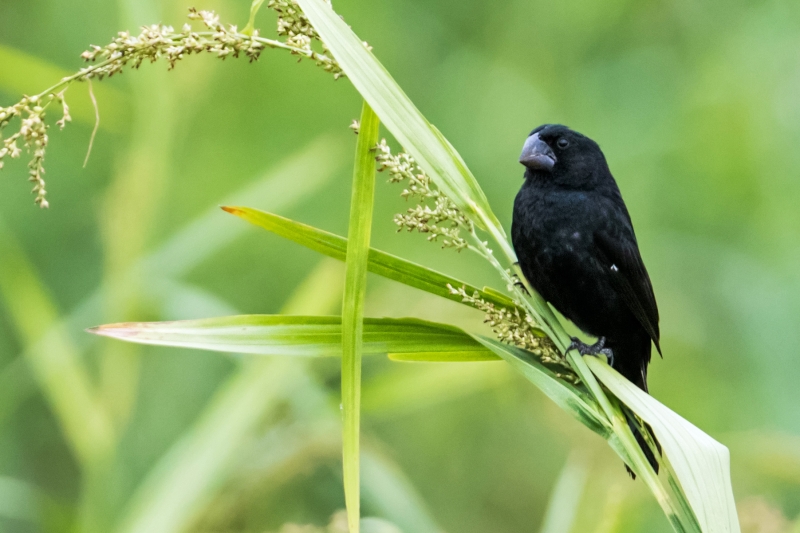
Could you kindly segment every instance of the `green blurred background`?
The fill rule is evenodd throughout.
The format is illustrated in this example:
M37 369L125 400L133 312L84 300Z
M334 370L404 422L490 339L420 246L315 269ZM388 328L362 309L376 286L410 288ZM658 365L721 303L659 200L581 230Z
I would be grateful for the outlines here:
M341 266L226 215L215 207L229 202L262 208L345 235L355 137L346 127L361 109L352 86L278 50L267 50L257 64L193 56L169 73L161 63L94 85L102 115L88 167L81 168L95 117L84 84L67 92L75 120L63 133L52 127L47 162L50 211L34 208L24 161L6 162L0 187L0 532L274 532L289 523L325 525L342 504L337 360L253 360L210 353L140 347L91 338L82 329L99 323L257 313L337 314L343 278ZM522 174L517 156L527 132L542 122L563 122L600 142L631 211L661 310L664 357L651 365L651 394L730 447L734 488L744 532L800 532L800 420L800 269L800 4L786 0L745 2L617 1L336 0L335 7L374 51L427 117L453 142L471 167L506 227ZM371 358L364 366L363 513L389 520L406 533L533 532L667 532L670 528L642 482L632 482L605 443L576 423L503 363L401 364ZM4 0L0 5L0 107L41 90L82 65L78 55L90 44L106 44L117 31L155 22L183 25L187 0ZM373 245L477 283L496 283L487 267L468 254L440 250L419 235L396 234L391 215L406 208L398 190L379 176ZM368 316L413 316L480 328L481 314L375 277L369 279ZM195 7L218 10L225 22L246 23L248 0L208 0ZM264 8L258 19L263 36L273 36L275 16Z

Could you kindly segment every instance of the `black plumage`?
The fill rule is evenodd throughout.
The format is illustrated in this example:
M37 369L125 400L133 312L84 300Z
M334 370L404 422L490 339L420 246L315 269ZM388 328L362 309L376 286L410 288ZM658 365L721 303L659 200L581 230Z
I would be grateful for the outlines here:
M595 353L600 349L607 349L614 368L643 390L647 391L647 370L651 355L651 341L660 352L658 310L650 279L641 257L630 216L601 149L594 141L562 125L544 125L533 130L526 141L520 161L526 167L524 184L515 199L512 229L512 240L522 271L535 290L582 331L605 342L592 348L579 342L574 345L584 353ZM638 441L657 472L657 463L641 434L635 431Z

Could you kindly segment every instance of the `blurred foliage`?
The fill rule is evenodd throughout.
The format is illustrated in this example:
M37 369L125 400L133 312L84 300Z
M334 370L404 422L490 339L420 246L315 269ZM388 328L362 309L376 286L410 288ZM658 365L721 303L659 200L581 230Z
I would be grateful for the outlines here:
M96 85L102 123L87 169L81 168L92 126L92 110L84 94L73 127L51 134L48 162L50 211L33 208L22 162L6 163L0 185L0 531L66 531L304 531L289 523L325 525L344 502L340 476L338 360L292 364L126 345L88 338L81 329L105 322L168 319L279 311L337 313L344 272L302 248L261 232L215 209L220 203L242 203L282 214L337 233L346 234L354 138L346 126L360 111L360 100L345 80L337 80L278 51L266 51L257 64L193 57L168 74L160 63ZM563 122L600 142L628 203L661 308L664 359L653 361L650 392L731 448L733 480L744 532L793 533L800 510L800 361L798 357L800 305L800 150L800 4L793 2L569 1L337 0L336 8L368 43L425 114L458 147L506 226L523 171L516 161L525 134L541 122ZM570 532L668 532L670 528L641 482L631 482L613 453L501 363L407 364L371 359L364 363L363 513L388 520L407 533L555 530L549 509L576 509ZM182 25L188 4L183 1L6 0L0 4L0 105L10 104L81 66L79 55L90 43L104 44L119 30L155 22ZM378 185L372 241L376 247L452 273L479 286L489 278L488 268L466 255L442 250L415 235L396 234L391 216L405 206L395 188ZM414 316L478 327L481 313L370 276L366 316ZM578 502L559 499L570 467L576 449L587 481ZM247 22L249 1L211 0L195 7L217 9L225 20ZM271 32L275 19L262 11L258 26ZM85 86L70 89L73 101Z

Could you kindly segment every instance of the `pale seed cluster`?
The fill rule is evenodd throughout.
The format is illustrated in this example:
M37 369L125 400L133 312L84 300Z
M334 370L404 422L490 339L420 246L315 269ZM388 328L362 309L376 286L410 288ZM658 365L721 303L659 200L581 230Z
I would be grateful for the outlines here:
M65 89L58 93L52 93L42 96L25 97L15 105L5 108L0 108L0 169L4 168L4 157L19 158L22 152L17 142L22 144L32 156L29 165L29 181L33 183L32 191L35 195L35 203L43 209L49 206L46 196L45 181L43 177L45 171L43 165L48 139L47 131L49 126L45 122L45 110L54 101L60 104L62 108L62 118L56 122L61 129L71 120L68 106L64 97ZM13 118L19 118L20 122L19 130L6 138L2 138L2 131Z
M467 293L464 287L456 288L449 284L447 286L451 294L461 296L463 302L484 312L485 316L484 322L488 324L498 339L502 342L522 348L534 354L541 362L563 364L563 358L548 337L544 336L537 324L529 314L517 307L511 308L499 307L481 298L478 291L471 295Z
M172 69L185 56L204 52L213 54L220 58L245 56L252 62L257 59L265 48L281 48L301 57L308 57L336 78L343 76L342 70L323 45L321 54L311 49L311 42L320 38L293 0L273 0L268 4L279 13L278 34L287 37L286 42L260 37L257 29L250 34L240 32L236 26L220 24L219 16L212 11L201 11L191 8L188 15L190 20L200 21L203 27L200 31L195 31L190 24L185 24L179 33L173 27L159 24L143 27L138 35L122 32L109 44L103 47L94 45L80 56L86 61L94 63L63 79L56 85L36 96L26 96L16 104L0 110L0 170L4 157L19 158L22 152L19 142L33 155L29 165L29 178L34 184L37 205L47 208L43 163L48 140L45 113L48 106L55 101L62 106L63 116L57 123L61 129L71 120L64 94L71 82L109 77L122 72L125 67L137 68L145 61L154 62L164 58ZM2 138L2 131L13 118L20 118L20 129L6 139Z
M291 52L298 55L309 57L325 70L333 75L335 80L345 75L332 56L329 50L321 40L317 32L294 0L270 0L267 6L278 13L277 35L286 37L286 44L304 52ZM311 48L314 41L320 41L322 53L318 53ZM364 43L369 50L368 45Z
M80 56L87 62L101 61L99 65L82 69L79 73L79 81L96 77L101 78L119 73L127 66L138 68L144 61L155 62L164 57L171 68L186 55L206 52L211 53L222 59L228 56L239 57L242 53L252 61L257 60L266 45L259 38L257 30L251 36L239 33L237 27L232 25L225 27L220 23L218 15L211 11L200 11L190 8L188 19L201 21L207 31L193 31L191 24L185 24L181 32L176 33L173 27L159 24L143 27L139 35L135 36L126 31L120 32L112 42L104 47L94 45Z
M390 183L405 183L406 187L400 195L405 198L417 198L420 204L407 210L406 214L397 214L394 219L399 231L403 229L428 234L428 241L441 242L444 248L453 248L460 250L468 246L467 241L459 234L463 228L469 233L473 233L473 224L457 207L452 201L433 186L430 179L409 154L403 152L393 155L384 138L376 147L376 158L379 171L388 171Z

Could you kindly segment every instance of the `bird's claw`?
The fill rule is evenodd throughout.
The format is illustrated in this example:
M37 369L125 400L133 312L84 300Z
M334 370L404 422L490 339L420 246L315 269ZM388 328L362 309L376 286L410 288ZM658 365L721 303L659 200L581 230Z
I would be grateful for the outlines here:
M530 296L530 293L527 288L518 275L514 274L512 274L513 281L513 285L519 288L528 296ZM514 264L519 265L519 262Z
M530 293L521 280L517 279L514 281L514 285L519 288L528 296L530 296Z
M574 349L578 351L582 356L587 355L591 355L596 356L600 354L606 356L609 365L614 366L614 358L613 351L609 348L605 347L606 340L605 337L600 337L596 343L592 345L587 344L581 341L576 337L571 337L572 342L567 349L568 352Z

